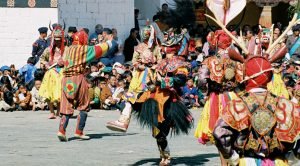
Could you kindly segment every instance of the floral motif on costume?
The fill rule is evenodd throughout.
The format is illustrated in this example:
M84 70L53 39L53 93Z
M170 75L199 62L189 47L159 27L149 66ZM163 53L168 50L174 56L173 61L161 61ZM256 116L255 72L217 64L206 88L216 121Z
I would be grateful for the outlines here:
M67 94L68 92L68 95L73 95L77 88L77 85L73 82L70 80L69 79L66 83L65 88L64 86L64 90Z

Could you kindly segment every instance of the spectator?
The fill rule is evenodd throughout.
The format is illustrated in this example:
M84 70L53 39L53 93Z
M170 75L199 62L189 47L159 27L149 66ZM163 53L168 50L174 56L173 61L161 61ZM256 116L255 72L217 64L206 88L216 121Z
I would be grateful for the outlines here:
M140 30L138 18L139 16L139 9L135 9L134 11L135 25L135 29L137 29L139 31Z
M76 33L77 32L77 28L75 27L70 26L68 29L68 33L65 38L66 40L66 44L64 45L68 46L72 45L73 40L72 35Z
M97 44L98 39L98 35L101 34L102 34L103 30L103 26L101 24L97 24L95 27L95 32L90 35L89 39L89 43L90 45L94 45Z
M87 75L87 80L89 88L89 93L90 103L90 107L93 109L99 109L100 107L100 88L96 86L95 85L96 79L94 77L88 76Z
M29 91L33 88L34 84L34 74L36 70L36 67L34 66L35 58L33 57L29 57L27 61L27 64L20 69L19 68L19 73L21 77L25 77L24 78L25 83L24 81L26 87Z
M16 100L16 104L18 104L18 109L21 110L30 110L32 106L31 100L32 96L30 92L27 90L26 86L21 84L20 86L19 84L19 89L16 91L15 96Z
M10 92L9 89L4 85L2 85L0 91L0 111L4 111L6 112L11 111L11 112L15 110L15 106L13 96L14 98L14 95L11 90Z
M99 78L100 80L100 99L101 107L99 108L108 109L109 109L110 104L111 104L110 102L112 98L112 94L110 89L107 84L105 77L101 77Z
M13 91L13 87L12 87L8 76L3 76L0 81L1 85L0 94L0 110L7 111L13 111L15 107L13 98L14 96Z
M290 50L291 50L293 46L296 42L299 36L300 30L300 24L295 25L292 29L293 33L293 34L288 36L286 43L287 48ZM295 49L294 53L300 54L300 50L299 47L296 49Z
M169 12L168 4L166 3L162 4L162 5L161 9L162 7L162 12Z
M132 72L130 71L125 71L125 73L123 75L125 83L126 90L127 89L129 88L129 85L132 79Z
M12 87L14 83L12 78L11 77L10 67L6 66L2 66L0 69L1 70L3 74L0 78L0 80L3 76L7 76Z
M104 28L103 31L102 36L103 34L104 41L108 43L109 47L109 49L105 55L104 54L104 58L101 58L100 61L106 66L112 66L114 63L115 54L118 52L118 46L117 42L113 39L112 32L112 30L108 28Z
M118 62L122 64L124 64L125 60L124 53L123 55L124 46L123 42L118 36L117 29L113 28L112 31L112 35L114 40L117 42L118 46L118 50L115 55L114 62Z
M38 30L40 34L39 38L33 43L32 54L32 55L35 59L35 63L34 64L38 62L39 61L39 57L41 56L43 52L48 46L47 40L45 38L47 37L47 33L48 29L47 27L42 27L38 29Z
M188 79L186 86L183 87L183 96L182 96L184 100L184 102L188 108L190 108L194 106L195 106L199 107L200 105L198 101L198 97L199 97L198 91L196 87L194 87L194 85L192 77Z
M139 40L137 38L138 34L138 30L134 28L133 27L130 31L130 35L129 36L125 41L124 46L124 50L123 52L125 57L125 61L131 61L133 56L134 51L134 47L138 45L139 44Z
M41 97L38 93L41 85L41 81L39 80L35 80L35 84L30 93L31 93L32 97L32 101L31 99L32 105L32 111L45 110L47 105L47 101L46 103L45 98Z

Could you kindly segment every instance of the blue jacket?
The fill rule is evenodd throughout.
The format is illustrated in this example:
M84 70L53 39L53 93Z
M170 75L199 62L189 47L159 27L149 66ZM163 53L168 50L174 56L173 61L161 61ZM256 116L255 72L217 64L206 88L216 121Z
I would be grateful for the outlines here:
M34 74L36 70L36 67L34 65L30 64L26 64L26 65L19 69L19 71L20 75L25 77L25 82L26 84L33 80L34 80Z

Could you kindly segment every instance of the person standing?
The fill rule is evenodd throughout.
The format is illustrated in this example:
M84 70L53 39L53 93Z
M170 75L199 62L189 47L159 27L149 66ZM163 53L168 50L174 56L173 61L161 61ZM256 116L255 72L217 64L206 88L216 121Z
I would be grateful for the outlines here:
M61 99L61 82L62 78L63 56L62 58L65 47L64 42L64 33L63 29L59 26L58 26L52 31L51 38L51 43L49 47L45 49L45 50L40 59L41 67L42 68L44 68L48 70L45 75L42 82L39 92L39 95L45 98L48 103L50 114L49 119L55 119L57 115L58 117L59 115L59 108L60 104L59 103ZM55 117L55 115L54 108L55 102L57 105L57 112Z
M299 54L300 54L300 48L299 50L300 42L297 42L299 37L300 29L300 24L295 25L292 29L293 33L293 34L287 37L286 45L289 51L290 56L292 56L294 53Z
M68 29L68 33L65 38L67 40L65 42L67 43L64 45L69 46L71 45L73 40L72 35L76 33L77 32L77 28L75 27L70 26Z
M88 46L88 35L84 30L80 30L80 31L74 34L74 39L73 44L64 51L63 60L64 58L64 66L62 82L62 93L61 98L60 109L61 119L59 125L59 130L57 134L60 141L67 141L66 133L66 129L70 118L73 114L75 109L81 111L77 117L77 122L76 131L74 137L85 140L89 139L89 137L83 134L83 129L84 129L87 117L87 113L89 110L89 106L90 102L88 90L88 84L84 75L87 63L88 63L95 59L98 59L106 53L108 49L108 43L103 43L93 46ZM76 107L74 102L74 101L76 101Z
M110 49L109 49L104 57L99 60L106 66L112 66L114 64L115 56L115 55L118 51L118 44L114 39L112 34L112 30L108 28L104 28L103 31L102 36L103 34L104 41L108 43Z
M130 31L130 36L125 40L123 53L125 57L125 61L131 61L133 57L134 49L134 47L138 45L139 44L139 40L137 38L138 34L138 30L134 28L133 27Z
M48 47L47 40L45 38L47 37L47 33L48 29L47 27L42 27L38 29L38 30L40 34L39 38L33 43L32 54L33 57L35 57L35 65L39 60L39 58L47 47Z

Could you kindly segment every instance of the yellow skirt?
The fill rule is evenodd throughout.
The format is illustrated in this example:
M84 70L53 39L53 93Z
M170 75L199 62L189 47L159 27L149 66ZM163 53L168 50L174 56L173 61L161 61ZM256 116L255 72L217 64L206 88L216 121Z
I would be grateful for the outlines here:
M61 83L63 75L62 68L59 72L56 68L51 68L53 69L48 70L45 75L42 82L41 86L39 90L39 95L45 98L49 101L51 102L55 102L60 101L62 88Z
M274 73L273 76L272 81L268 83L267 88L270 92L279 97L283 97L287 99L289 99L289 93L281 77L280 73Z
M194 134L200 143L205 144L208 142L214 143L214 139L213 138L212 133L214 129L214 126L217 120L221 114L222 113L222 109L225 107L227 102L231 100L236 99L238 98L236 94L233 92L228 92L221 94L212 93L209 97L205 104L203 109L196 129ZM213 112L212 109L218 110L214 112Z

